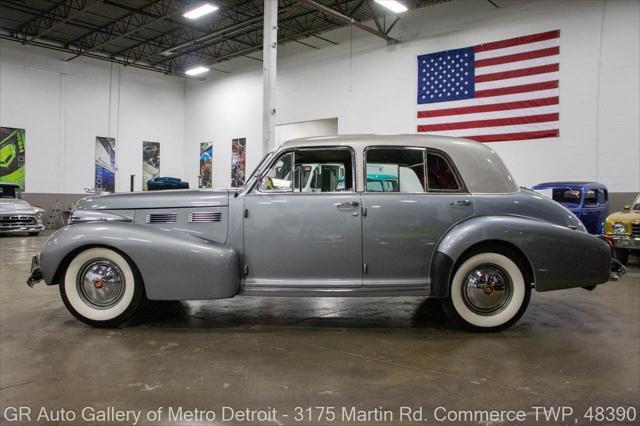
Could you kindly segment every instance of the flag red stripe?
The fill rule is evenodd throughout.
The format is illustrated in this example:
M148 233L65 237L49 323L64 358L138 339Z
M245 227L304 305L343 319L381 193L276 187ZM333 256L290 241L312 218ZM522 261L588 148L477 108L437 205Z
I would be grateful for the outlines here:
M494 142L511 141L546 138L554 138L559 136L559 129L552 129L548 130L537 131L506 134L487 135L471 136L465 136L465 138L474 140L478 142Z
M475 61L475 66L479 67L502 64L507 63L521 61L543 57L558 55L559 53L559 46L555 46L548 48L542 49L519 53L497 57L478 60Z
M559 71L559 63L552 64L534 67L521 69L475 76L475 83L499 80L534 75L547 73Z
M559 97L551 97L547 98L543 98L520 101L483 105L479 105L464 107L427 111L418 111L417 118L427 118L443 116L458 115L476 113L511 110L514 109L531 108L551 105L555 105L559 103Z
M553 89L558 87L558 79L553 81L545 82L528 84L524 85L514 86L492 89L483 90L474 92L476 98L497 96L511 94L521 93L544 90Z
M559 30L556 30L547 32L524 36L494 42L486 43L473 47L475 52L480 52L514 46L558 38L560 34Z
M551 113L547 114L543 114L527 116L493 119L468 121L460 122L425 125L420 126L425 132L442 131L447 131L463 129L500 126L517 125L537 123L555 121L559 121L559 113Z

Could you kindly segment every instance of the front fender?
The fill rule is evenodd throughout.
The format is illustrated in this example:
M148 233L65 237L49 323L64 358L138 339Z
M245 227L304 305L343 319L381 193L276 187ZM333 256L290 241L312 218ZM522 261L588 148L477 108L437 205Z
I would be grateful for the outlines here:
M509 244L520 250L527 259L531 267L537 292L595 285L608 281L611 257L611 250L607 243L588 233L538 220L516 216L481 216L464 221L451 229L441 240L432 261L430 279L430 294L442 297L447 296L450 277L453 269L460 258L469 248L484 242L494 241Z
M69 256L85 247L100 246L116 249L130 258L142 276L147 297L152 300L189 300L225 298L234 296L239 289L240 277L238 255L233 249L223 244L177 231L122 222L103 222L95 223L77 224L61 228L48 239L40 255L40 266L45 282L52 284L61 279L60 272Z

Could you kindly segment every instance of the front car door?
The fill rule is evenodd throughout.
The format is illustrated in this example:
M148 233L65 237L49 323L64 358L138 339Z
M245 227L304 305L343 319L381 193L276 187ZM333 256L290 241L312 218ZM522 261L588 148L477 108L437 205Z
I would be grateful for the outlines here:
M363 261L365 265L364 287L423 287L427 285L428 265L439 239L449 227L473 214L473 203L451 161L444 153L424 148L400 147L368 147L364 152L365 170L365 191L362 195L363 219Z
M245 197L244 242L245 279L244 283L247 288L254 287L325 288L348 287L353 288L362 286L362 231L360 211L360 196L355 190L355 155L350 147L321 147L286 150L279 154L274 160L263 177Z

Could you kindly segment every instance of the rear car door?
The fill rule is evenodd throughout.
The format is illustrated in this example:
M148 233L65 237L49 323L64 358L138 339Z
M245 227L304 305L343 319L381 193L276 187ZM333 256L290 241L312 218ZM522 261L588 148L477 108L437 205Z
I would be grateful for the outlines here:
M362 195L363 211L363 261L365 265L364 287L423 287L427 284L428 266L438 241L444 232L452 225L473 214L473 199L465 190L463 183L448 157L443 153L422 148L395 147L370 147L364 151L366 187Z

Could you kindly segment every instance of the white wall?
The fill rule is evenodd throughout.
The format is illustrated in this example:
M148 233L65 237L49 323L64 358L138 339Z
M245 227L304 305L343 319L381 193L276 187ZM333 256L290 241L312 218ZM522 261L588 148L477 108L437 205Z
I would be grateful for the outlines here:
M614 192L640 191L640 1L563 1L559 0L519 1L497 0L504 8L496 9L488 2L455 0L450 3L422 8L403 17L391 34L405 42L389 48L378 38L353 28L353 48L349 42L349 29L324 34L341 44L316 50L297 45L280 46L278 64L277 120L279 124L338 116L340 133L372 133L391 134L416 132L416 55L555 29L561 29L560 98L560 138L535 141L491 143L506 161L520 185L529 186L542 181L557 179L582 179L603 181ZM252 168L261 157L261 66L247 59L240 59L220 66L232 70L231 74L212 74L207 82L193 82L188 85L186 99L185 172L191 182L197 182L198 144L203 141L214 140L214 186L229 185L229 152L232 137L247 137L248 169ZM309 39L310 43L327 46L323 41Z
M0 40L0 126L24 128L26 132L26 191L33 193L82 193L85 187L94 187L95 136L108 136L116 138L117 165L116 190L129 191L129 174L136 174L136 188L141 189L143 139L161 142L161 174L182 177L184 170L184 105L185 93L183 80L94 60L78 59L70 63L60 61L70 55Z

